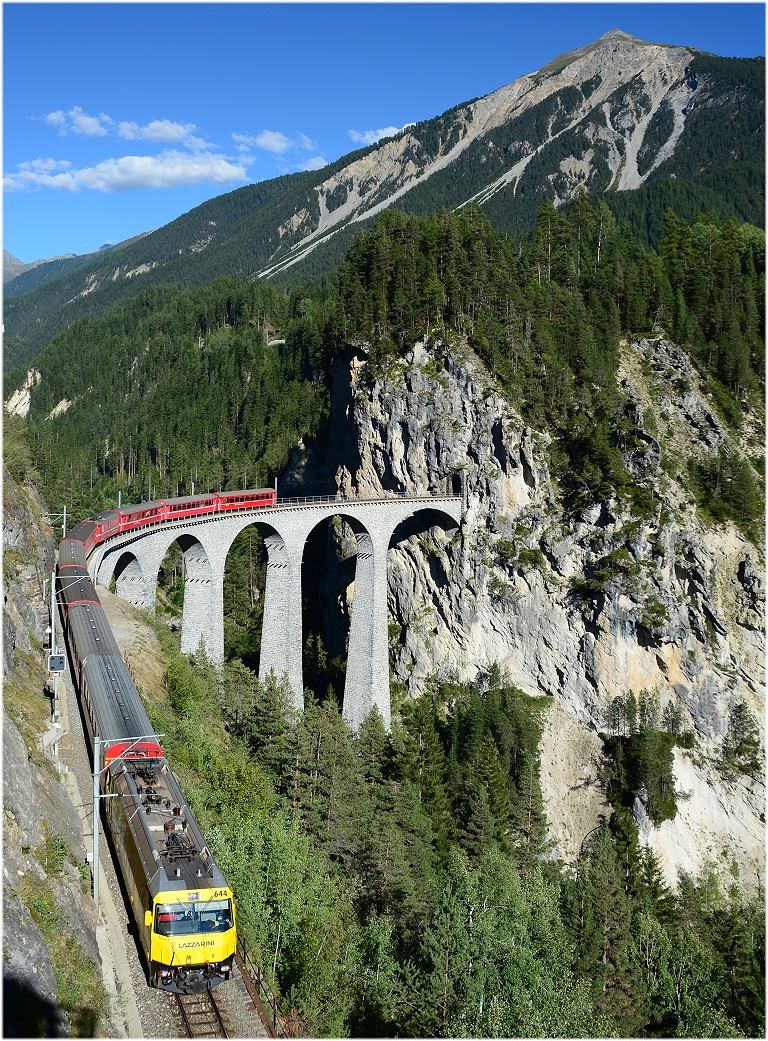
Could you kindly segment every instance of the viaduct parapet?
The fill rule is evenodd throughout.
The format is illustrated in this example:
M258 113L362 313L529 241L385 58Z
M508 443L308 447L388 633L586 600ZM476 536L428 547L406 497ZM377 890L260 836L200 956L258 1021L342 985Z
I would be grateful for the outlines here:
M320 522L338 515L346 520L355 534L358 548L342 715L356 731L375 704L389 731L391 719L387 627L387 552L400 523L425 510L435 515L433 521L450 531L457 529L462 517L462 497L427 497L357 500L330 498L283 500L274 507L161 524L118 536L97 547L87 563L92 577L105 587L115 578L117 596L154 613L158 574L165 554L174 541L178 542L186 562L181 647L183 653L197 652L201 638L211 660L220 664L224 658L223 583L225 561L236 535L253 524L263 536L268 555L259 678L264 680L270 671L288 677L297 709L303 709L302 626L302 560L307 537Z

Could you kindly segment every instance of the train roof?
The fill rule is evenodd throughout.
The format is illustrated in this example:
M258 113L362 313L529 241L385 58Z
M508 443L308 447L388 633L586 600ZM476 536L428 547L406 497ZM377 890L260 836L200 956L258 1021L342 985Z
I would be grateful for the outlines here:
M70 561L65 560L63 565L60 560L57 577L58 590L61 594L61 598L68 608L75 603L85 601L95 603L100 605L100 601L89 573L84 565L78 561L79 550L73 549Z
M217 493L213 492L204 494L191 496L184 496L176 498L162 500L165 505L172 505L180 503L193 503L206 502L216 497Z
M71 528L69 533L63 541L68 541L72 539L83 541L80 535L89 534L98 526L98 522L96 518L88 518L80 521Z
M70 645L78 662L82 662L92 656L103 655L120 656L120 652L101 605L84 602L69 607L67 618L70 638Z
M117 654L94 654L84 660L81 676L82 687L90 705L91 715L95 723L95 735L108 742L122 741L154 735L154 730L124 660Z
M127 818L136 838L152 896L167 891L186 891L226 887L226 880L214 860L191 811L166 760L149 758L141 760L122 760L110 769L115 780L115 786L124 803Z
M155 500L122 507L118 512L122 515L132 514L140 511L144 511L157 508L163 506L163 501Z
M275 489L271 488L259 488L255 489L247 489L226 491L219 493L221 496L252 495L257 494L274 493Z
M59 568L74 565L86 568L86 558L84 548L84 543L78 538L69 536L60 542L59 547Z

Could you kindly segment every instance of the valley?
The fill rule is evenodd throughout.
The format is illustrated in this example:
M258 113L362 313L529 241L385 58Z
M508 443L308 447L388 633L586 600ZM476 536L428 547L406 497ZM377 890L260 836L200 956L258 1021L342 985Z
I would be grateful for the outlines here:
M407 517L381 553L391 709L349 722L343 701L355 610L371 611L364 577L371 551L349 509L317 523L291 562L305 691L293 691L288 675L258 675L266 640L267 530L247 525L230 547L223 573L223 662L180 650L181 616L195 573L187 535L171 546L160 568L156 600L143 616L108 601L150 720L237 902L239 923L283 1002L298 1009L314 1036L763 1036L765 1027L765 251L761 64L643 42L617 30L500 89L317 170L274 179L214 199L163 228L6 302L5 485L14 507L4 517L4 660L9 718L32 757L46 722L37 700L44 618L39 588L66 505L69 521L134 503L264 486L290 496L358 498L457 496L458 526ZM27 871L46 840L42 824L28 823ZM67 881L75 886L79 843L68 823ZM105 1018L105 997L88 998Z

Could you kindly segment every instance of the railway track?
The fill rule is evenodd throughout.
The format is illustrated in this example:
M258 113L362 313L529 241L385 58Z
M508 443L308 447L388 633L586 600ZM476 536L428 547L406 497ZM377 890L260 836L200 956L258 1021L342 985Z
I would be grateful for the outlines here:
M230 1025L226 1013L220 1008L213 991L208 990L197 994L175 994L176 1004L186 1036L193 1038L226 1038L230 1036Z

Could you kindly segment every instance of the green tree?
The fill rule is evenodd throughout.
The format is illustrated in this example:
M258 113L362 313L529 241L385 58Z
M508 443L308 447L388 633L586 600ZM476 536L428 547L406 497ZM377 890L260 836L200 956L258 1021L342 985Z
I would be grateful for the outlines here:
M584 879L586 889L584 922L580 940L580 961L583 968L592 980L595 1005L602 1014L612 1017L632 1034L639 1025L637 988L628 958L628 946L631 930L631 904L626 893L620 865L617 861L613 842L608 829L603 829L592 846Z

